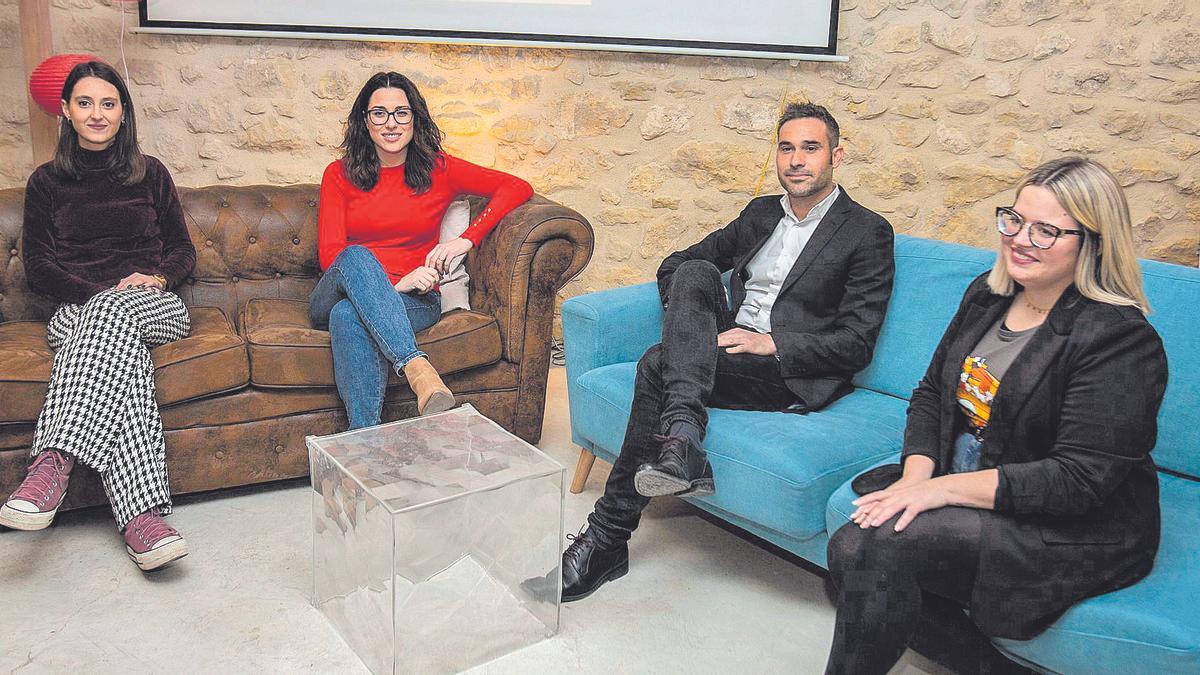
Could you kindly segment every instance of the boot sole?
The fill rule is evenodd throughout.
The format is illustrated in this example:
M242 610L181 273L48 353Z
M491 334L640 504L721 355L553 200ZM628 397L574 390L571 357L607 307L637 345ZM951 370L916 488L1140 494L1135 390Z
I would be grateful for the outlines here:
M586 598L590 596L606 583L620 578L626 575L629 569L628 560L622 563L611 570L597 583L585 592L573 595L562 594L561 602L572 602Z
M715 485L712 478L700 478L690 481L685 480L671 474L651 469L637 471L634 482L636 491L643 496L649 497L668 496L704 496L713 494L715 490Z
M0 508L0 524L11 529L26 531L35 531L47 528L52 522L58 509L48 512L28 513L12 509L6 504Z
M424 416L447 411L455 407L456 402L452 392L434 392L427 401L425 407L419 411L419 416Z
M142 554L135 553L130 547L126 546L128 557L143 571L153 571L188 555L186 540L181 538L175 541Z

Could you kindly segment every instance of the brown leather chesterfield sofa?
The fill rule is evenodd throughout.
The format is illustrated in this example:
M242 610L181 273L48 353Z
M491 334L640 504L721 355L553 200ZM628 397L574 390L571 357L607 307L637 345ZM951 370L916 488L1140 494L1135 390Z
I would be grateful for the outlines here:
M172 489L178 494L299 477L309 473L304 436L334 433L347 425L334 382L328 332L313 329L307 317L307 297L321 273L317 264L317 185L179 188L179 194L199 258L193 276L175 290L190 308L192 328L189 338L154 349L157 397L162 413ZM453 310L417 339L456 396L526 440L535 443L541 434L556 291L587 264L593 249L593 229L579 213L537 196L508 215L468 258L471 310ZM0 500L23 480L35 423L45 395L53 358L45 337L45 324L56 305L27 288L20 253L24 189L0 190ZM96 474L82 467L73 473L66 509L108 503ZM385 401L385 421L416 415L414 395L395 375ZM473 215L484 206L484 200L472 200Z

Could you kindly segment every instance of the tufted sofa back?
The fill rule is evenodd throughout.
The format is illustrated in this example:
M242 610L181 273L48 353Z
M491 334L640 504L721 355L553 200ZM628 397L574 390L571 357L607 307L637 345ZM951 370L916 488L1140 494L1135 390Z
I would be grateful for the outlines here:
M247 300L260 297L306 300L320 273L317 260L317 240L318 188L315 184L285 187L267 186L179 188L178 192L197 254L197 262L193 275L176 290L188 306L219 306L232 320Z
M248 299L263 297L306 300L320 274L317 251L318 188L317 184L290 186L214 186L178 189L187 225L198 255L194 274L175 290L187 305L220 307L232 321ZM28 289L22 264L20 236L22 227L24 188L0 189L0 322L14 320L48 320L57 303ZM486 200L471 197L471 212L477 214ZM471 301L486 304L473 284ZM467 266L475 275L475 255L471 255Z
M0 322L20 319L47 320L54 309L55 303L46 298L34 294L27 289L24 270L20 254L20 237L22 226L24 188L0 189Z
M187 305L219 307L233 320L244 301L256 297L306 299L320 273L317 261L317 185L281 187L269 186L177 188L197 255L197 264L192 276L175 289ZM57 303L28 289L21 259L20 235L22 226L24 192L22 188L0 190L0 286L0 321L24 319L47 320Z

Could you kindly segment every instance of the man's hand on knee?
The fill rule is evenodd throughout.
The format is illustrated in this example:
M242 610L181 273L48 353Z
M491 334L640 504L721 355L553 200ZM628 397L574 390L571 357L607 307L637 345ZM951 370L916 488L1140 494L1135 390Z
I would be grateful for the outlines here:
M717 346L725 349L732 354L743 353L766 356L772 356L778 353L772 335L755 332L740 328L733 328L719 334L717 338Z

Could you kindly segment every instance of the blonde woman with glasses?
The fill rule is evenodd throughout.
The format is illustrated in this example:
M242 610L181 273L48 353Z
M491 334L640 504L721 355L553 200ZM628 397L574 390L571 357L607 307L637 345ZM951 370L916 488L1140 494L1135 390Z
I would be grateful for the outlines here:
M861 478L852 522L834 533L827 550L839 607L828 673L886 673L899 658L924 608L947 604L967 609L976 635L1016 639L1033 638L1079 600L1132 585L1150 572L1158 546L1160 521L1156 470L1149 453L1155 444L1156 418L1167 384L1167 363L1160 338L1144 316L1149 310L1134 248L1129 210L1122 189L1109 171L1093 161L1075 157L1053 160L1033 170L1018 185L1014 204L995 210L1000 249L995 266L970 285L909 405L901 468L893 465L890 486L887 466Z

